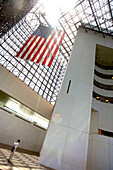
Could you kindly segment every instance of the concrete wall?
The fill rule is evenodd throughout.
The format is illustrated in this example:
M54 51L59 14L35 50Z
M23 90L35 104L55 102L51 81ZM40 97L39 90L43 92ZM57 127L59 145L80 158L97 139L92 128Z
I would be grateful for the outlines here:
M16 139L20 139L21 141L21 142L19 146L21 148L29 150L36 152L40 152L40 150L42 146L45 136L46 132L46 130L41 129L37 127L32 124L20 119L13 114L8 113L8 112L1 109L0 110L0 143L6 144L9 145L13 145L13 140Z
M113 170L113 138L105 136L103 136L96 133L98 133L98 129L104 129L102 125L99 123L103 123L105 127L106 125L108 128L111 124L113 128L113 124L111 123L113 119L109 114L109 112L105 113L104 111L105 114L103 114L104 109L108 106L109 108L109 106L106 102L103 110L101 106L101 113L93 109L92 108L91 116L90 133L89 138L88 153L87 166L87 170ZM109 115L106 117L105 119L105 115ZM110 130L106 129L104 130L108 130L108 131ZM110 116L111 120L109 118ZM102 102L101 104L103 104ZM104 122L103 120L104 118Z
M113 138L108 137L95 134L91 134L93 135L90 135L89 142L89 146L88 161L88 165L87 170L113 170Z
M39 95L23 82L18 78L10 72L7 69L0 65L0 89L5 92L9 95L27 106L40 114L48 119L50 119L54 106L47 101Z
M46 131L34 126L33 125L18 118L13 114L10 114L6 111L2 111L4 110L0 109L0 143L9 144L7 145L12 145L14 139L19 138L21 139L21 144L19 147L30 150L39 152L43 143L45 137ZM4 67L0 65L0 89L5 92L9 95L27 106L40 114L50 120L53 109L53 105L52 105L47 101L39 95L23 82L5 68Z
M41 156L38 162L49 167L59 170L81 170L86 169L87 160L88 146L88 141L90 133L91 106L92 101L93 81L94 76L95 58L96 43L112 48L113 46L113 41L111 37L107 36L104 38L102 34L98 34L92 31L86 32L84 28L80 28L77 33L70 60L66 73L61 89L60 93L58 97L52 117L50 125L41 151ZM67 95L67 90L68 84L71 79L71 83L69 92ZM54 121L57 120L59 119L59 121Z
M101 129L108 131L109 131L113 132L113 104L105 103L99 101L95 99L93 99L92 105L93 109L97 110L99 113L99 121L98 128Z

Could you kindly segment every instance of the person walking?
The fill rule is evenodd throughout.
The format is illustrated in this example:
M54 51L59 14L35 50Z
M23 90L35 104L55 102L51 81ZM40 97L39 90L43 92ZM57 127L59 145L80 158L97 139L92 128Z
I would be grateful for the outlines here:
M19 145L20 144L20 140L19 138L16 142L14 139L14 143L12 148L11 151L8 161L8 163L13 163L11 161L14 155L14 153Z

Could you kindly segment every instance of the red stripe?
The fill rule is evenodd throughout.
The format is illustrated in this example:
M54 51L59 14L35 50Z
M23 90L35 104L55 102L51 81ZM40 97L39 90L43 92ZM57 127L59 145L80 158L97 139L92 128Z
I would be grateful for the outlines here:
M37 63L39 63L47 49L49 45L55 34L55 30L53 33L53 34L50 39L47 43L43 51L40 56L36 62Z
M22 60L24 58L27 52L28 52L32 45L35 41L37 38L37 36L35 36L35 37L29 45L22 55L21 58Z
M19 57L20 54L28 43L31 39L33 36L32 34L29 38L20 50L15 57Z
M45 65L48 58L50 54L54 47L54 45L56 45L57 38L60 36L61 32L62 31L59 31L56 38L55 38L54 42L51 47L51 50L49 50L42 64L43 65Z
M56 50L55 50L53 55L48 65L50 67L54 58L55 58L55 56L61 43L63 38L64 38L65 33L64 32L60 40L59 45L57 45Z
M46 39L44 39L44 40L41 44L37 51L32 59L32 61L34 61L41 49L45 43L46 41Z
M36 44L31 51L27 57L26 60L30 60L28 59L30 58L32 54L35 50L40 42L42 38L40 37ZM33 58L29 61L34 61Z

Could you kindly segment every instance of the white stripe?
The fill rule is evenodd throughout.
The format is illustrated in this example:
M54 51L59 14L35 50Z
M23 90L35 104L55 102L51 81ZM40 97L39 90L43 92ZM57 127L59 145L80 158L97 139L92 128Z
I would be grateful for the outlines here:
M50 34L45 43L41 49L39 53L35 59L34 63L35 62L36 62L42 53L43 51L50 39L53 34L54 33ZM43 57L42 56L42 58L43 58Z
M18 57L21 58L21 57L27 48L35 37L33 36L31 39L24 48Z
M37 37L37 38L32 45L26 54L23 59L26 59L30 53L31 51L34 47L38 41L40 37ZM36 37L36 36L35 35L35 37ZM29 58L29 60L30 60L30 59Z
M35 56L35 54L45 39L43 37L39 44L35 50L34 54ZM35 63L37 61L38 57L39 56L37 56L34 61ZM40 50L39 53L40 55Z
M57 41L50 55L47 60L45 65L48 65L52 57L52 56L54 53L57 47L58 44L59 46L59 43L63 34L63 32L59 34L61 35L58 37L57 36Z
M55 38L57 38L56 34L55 32L55 34L49 45L49 47L47 47L46 51L43 56L40 62L41 65L44 60L46 56L49 51L50 49L51 51L51 48L53 44L53 43L55 40ZM53 41L53 39L54 39L54 40ZM56 36L56 37L55 37L55 36Z
M50 60L53 54L52 52L54 49L57 43L58 40L59 42L60 36L58 39L58 35L55 30L55 34L52 40L51 41L49 47L51 47L47 49L44 56L43 55L41 62L40 63L41 65L44 60L48 52L51 48L53 44L54 44L53 50L52 50L49 56ZM55 42L55 37L56 39L56 43L53 42ZM46 62L49 60L47 58ZM46 65L46 63L44 64Z
M39 48L41 44L44 40L44 38L40 37L42 38L40 42L37 46L33 53L32 53L30 58L28 59L31 60L32 59ZM33 60L33 62L34 62L34 61Z

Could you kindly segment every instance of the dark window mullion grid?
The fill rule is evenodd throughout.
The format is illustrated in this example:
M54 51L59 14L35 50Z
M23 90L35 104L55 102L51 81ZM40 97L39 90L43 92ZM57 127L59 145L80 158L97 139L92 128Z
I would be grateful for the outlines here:
M60 20L59 21L59 22L61 26L63 29L63 30L66 34L66 35L72 44L73 44L66 30L62 24ZM64 38L64 40L68 48L71 50L69 46L65 40ZM65 18L64 17L64 19L65 19Z
M104 17L105 13L103 14L102 8L104 7L100 5L100 2L98 2L99 4L99 8L100 6L99 10L101 11L101 16L104 20ZM100 24L100 28L102 24L105 24L105 27L106 25L105 19L103 22L103 23ZM95 7L94 3L93 6ZM106 30L108 33L107 29ZM102 29L101 31L103 31ZM104 5L104 4L103 3L103 5ZM95 10L96 12L96 9ZM99 23L99 20L98 21ZM106 27L106 28L107 28L108 27Z
M29 26L26 21L25 21L23 25L24 29L28 32L30 38L30 34L31 35L33 31ZM26 28L25 25L28 27L29 27L29 29ZM30 29L30 32L29 30Z
M13 55L7 50L2 46L2 47L9 55L9 56L13 57ZM5 56L5 61L10 61L6 58ZM5 63L4 61L4 63L3 66ZM3 55L3 57L4 57L4 56Z
M89 14L88 17L85 11L85 10L89 8L89 6L85 7L84 8L82 3L81 5L83 10L84 15L84 19L87 19L87 23L90 23L89 18ZM91 15L91 14L90 13L90 15Z
M39 76L39 78L37 79L36 86L38 86L39 88L37 93L39 93L39 92L41 88L42 81L40 80L42 76L41 77L41 73L38 72ZM38 64L38 66L37 70L40 69L40 64ZM37 84L39 82L40 82L40 86ZM37 78L36 76L34 73L34 77ZM42 71L41 70L41 72L42 72Z
M13 27L11 31L12 31L12 33L9 37L11 41L13 41L14 42L16 46L18 46L19 49L20 47L17 45L18 43L19 40L19 42L22 44L20 40L19 39L19 37L18 39L16 35L15 34L16 30L17 32L16 25L14 29ZM16 39L18 40L17 42L15 42L12 40L11 35L13 35L15 38Z
M33 30L29 25L25 19L25 23L29 28L33 33ZM31 33L30 32L30 34L31 34Z
M18 25L21 30L22 34L23 32L25 36L26 34L27 40L29 38L27 34L24 33L26 32L22 30L21 25ZM24 65L18 76L19 77L22 72L24 68ZM27 32L29 33L27 29L24 27L26 31ZM24 39L23 35L23 33L21 37ZM29 85L31 82L30 80ZM27 62L26 60L27 64L29 63ZM25 81L25 76L24 79ZM22 25L24 26L24 24ZM21 63L20 61L19 63ZM29 73L29 72L28 71L28 73ZM28 75L28 74L27 73L27 75Z
M26 28L24 24L23 25L24 27L28 32L30 36L32 31L33 33L33 31L29 26L25 20L25 25L26 23L27 27L29 27L30 31Z
M29 85L33 82L34 83L32 80L33 77L35 77L35 73L32 73L31 70L33 68L33 64L35 63L30 64L32 63L29 63L29 61L26 61L26 65L29 65L30 66L29 70L26 66L26 68L28 71L26 76L27 76L27 77L28 79L29 78L30 81L29 82L28 86L31 86ZM31 76L32 74L32 78L30 79L29 76L28 78L30 72ZM24 81L26 79L26 77L25 76Z
M20 47L16 41L14 41L14 39L10 38L10 39L20 50ZM21 43L17 37L16 38L15 34L13 34L15 39L17 39L20 43Z
M39 64L36 70L35 68L35 70L34 77L38 80L35 82L35 86L38 86L40 88L37 84L38 82L39 81L41 80L39 80L40 78L41 74L38 72L39 77L38 79L35 74L37 73L37 69L39 68ZM34 86L34 88L35 88L35 87Z
M103 6L101 7L99 1L98 4L100 8L98 9L96 9L95 4L92 2L93 3L94 11L96 15L97 20L100 28L102 23L100 23L99 19L97 17L97 11L100 10L101 10L102 15L101 16L103 19L104 17L104 16L101 9L102 7L103 9ZM106 25L105 22L106 21L102 22Z
M13 65L14 66L12 71L11 71L14 75L16 71L16 68L19 72L18 75L16 75L18 78L21 73L25 76L27 75L23 72L21 72L23 71L17 68L19 67L17 67L19 63L18 61L15 66ZM20 62L20 64L21 64L21 63ZM23 65L23 67L24 67L24 66ZM24 80L23 79L23 81L24 81Z
M26 40L25 39L26 36L28 39L28 35L26 35L26 34L21 28L20 22L19 24L18 22L18 27L21 31L22 32L18 32L18 28L17 31L18 33L24 41L20 42L23 44L24 44ZM24 36L25 36L25 37L24 38Z
M27 63L26 61L24 66L21 62L21 59L18 63L19 65L20 63L22 67L20 71L19 69L19 73L18 76L19 78L21 73L25 75L26 76L23 72L24 67L28 64ZM17 67L18 69L18 64ZM25 77L24 78L25 80ZM24 81L24 80L23 79L23 81Z
M113 8L113 4L111 4L112 2L112 0L107 0L109 9L110 14L111 18L110 16L111 22L112 24L113 22L113 11L112 13ZM113 28L113 25L112 26ZM113 31L112 32L113 34Z
M51 85L49 81L51 80L52 82L51 77L51 76L53 69L50 71L50 68L48 68L45 76L49 77L48 78L45 88L45 89L42 95L44 95L46 88L49 89L48 93L47 94L49 95L50 90L52 93L51 89ZM48 71L50 74L51 75L48 75ZM49 84L50 87L48 87ZM46 98L47 100L47 95Z
M100 31L100 28L96 19L95 13L94 12L92 3L94 3L92 1L88 0L90 8L92 12L92 16L93 16L96 26L97 30Z
M75 33L78 29L78 28L75 23L74 19L73 18L77 15L72 16L70 11L69 16L70 14L70 19L71 19L75 28ZM75 35L74 36L75 38Z
M6 41L5 43L14 51L17 53L17 51Z
M55 91L56 89L57 93L58 95L58 93L60 86L59 86L58 90L56 87L59 82L59 76L61 72L61 70L63 67L63 65L62 65L59 73L56 80L55 86L53 87L53 91ZM53 95L55 95L56 99L57 97L58 96L54 94L56 92L54 92ZM52 95L50 101L52 102ZM59 67L57 67L56 73L57 71ZM60 65L60 64L61 63L57 64ZM54 77L56 76L55 74ZM64 60L64 62L65 62L65 61ZM61 83L60 84L61 86ZM55 101L55 100L54 99L54 101Z
M44 77L40 74L44 71L41 70L41 73L39 73L40 76L37 82L40 81L41 84L40 84L38 92L43 89L41 88L43 84ZM42 78L43 80L41 80ZM40 68L40 67L39 66L39 68Z
M21 64L22 65L19 61L19 59L15 57L11 57L13 58L11 59L16 61L15 65L11 64L13 65L12 71L11 71L14 75L15 69L18 69L20 71L17 66L19 65L17 64ZM17 77L18 77L18 76L17 75Z
M53 77L51 84L55 83L54 82L55 76L57 74L54 74L54 76L51 74ZM58 59L57 58L53 66L53 70L54 70ZM51 91L51 87L50 88L51 93L52 92L52 94L54 94L54 90L53 90ZM57 68L55 72L54 73L58 71L58 67L60 66L57 66ZM54 89L54 87L52 85L53 89ZM50 95L50 97L51 97L51 96Z
M48 88L48 92L47 94L51 97L49 94L50 91L53 95L53 91L51 91L51 87L52 83L51 81L51 85L49 81L50 79L52 81L51 77L52 73L52 71L55 71L54 70L54 66L52 70L50 73L49 77L48 78L47 85L46 83L45 89L43 93L43 96L45 92L46 93L45 91L47 87ZM50 85L49 89L47 86L49 83ZM47 73L46 71L46 76L48 76ZM46 95L46 101L47 99L48 95L47 97ZM49 69L48 70L49 72Z
M2 38L4 39L4 43L9 37L10 39L10 37L15 31L14 27L13 29L12 27Z
M46 86L44 83L45 89L43 92L42 96L45 94L43 93L47 93L45 91L47 87L48 82L49 84L49 78L46 84ZM47 75L48 70L49 72L49 68L48 66L46 73L45 74L45 78ZM44 68L45 68L45 67L44 66ZM47 97L46 98L47 100Z
M22 34L23 33L20 33L17 29L17 33L21 39L20 42L22 45L25 43L25 40Z
M103 21L105 22L107 33L109 33L109 29L110 29L110 23L109 20L111 21L111 23L113 23L113 19L112 16L110 15L111 13L110 13L110 10L107 11L107 12L105 12L106 18L105 19L107 18L107 25L106 25L106 20ZM109 1L107 1L107 3L106 3L108 5L108 8L109 8ZM107 15L109 15L109 19L108 19ZM113 25L111 24L112 29L113 28ZM105 9L105 6L104 6L104 10L106 11ZM108 27L107 25L109 25Z
M68 26L71 31L71 34L73 34L73 36L75 37L74 33L73 32L69 24L69 22L68 22L69 20L67 21L67 19L65 18L65 16L64 17L65 22ZM73 43L72 40L70 41L73 46ZM62 11L61 13L63 15ZM68 14L69 15L69 14ZM68 38L69 38L69 37ZM70 40L70 39L69 39Z
M70 39L70 38L62 24L60 20L59 19L59 23L63 29L63 31L67 34L64 36L67 36L71 43L73 44L71 40ZM64 37L64 41L66 45L69 49L69 51L71 51L70 47L67 43L67 41L65 41L65 37ZM63 49L68 53L65 48Z
M35 75L37 71L33 66L35 63L33 63L30 70L33 68L35 70L33 74L31 73L33 72L30 72L33 76L33 78L34 78L38 79L37 78ZM34 90L36 85L38 85L36 83L38 82L34 82L31 78L31 82L30 80L29 85L32 81L35 85L33 89ZM27 71L28 70L27 74L28 76L29 72L28 68ZM26 78L25 76L24 80L25 82L25 78ZM37 79L37 81L38 81L38 80Z
M21 25L19 27L22 33L24 33L24 36L28 38L25 40L24 37L23 38L25 42L29 38L28 35L25 32L24 30L22 30ZM22 35L23 36L23 35Z

